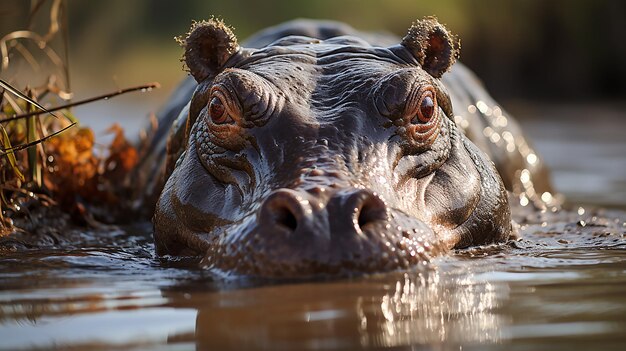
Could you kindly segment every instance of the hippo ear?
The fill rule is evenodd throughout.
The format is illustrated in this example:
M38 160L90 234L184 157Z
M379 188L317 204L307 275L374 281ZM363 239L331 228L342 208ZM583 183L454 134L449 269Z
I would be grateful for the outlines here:
M221 20L213 18L207 21L193 22L190 31L186 34L175 38L178 43L185 49L183 59L189 71L196 81L200 82L210 76L214 76L224 68L224 64L235 54L239 51L239 46L236 38L231 29L227 26Z
M443 25L439 23L435 17L427 17L413 23L409 29L407 34L402 40L401 45L408 49L417 60L424 70L434 77L439 78L451 67L458 58L459 54L460 43L457 37L448 31Z

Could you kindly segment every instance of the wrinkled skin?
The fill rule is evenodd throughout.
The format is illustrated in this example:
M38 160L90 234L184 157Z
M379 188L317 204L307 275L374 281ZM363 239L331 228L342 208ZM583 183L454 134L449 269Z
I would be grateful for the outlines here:
M251 41L258 49L240 49L229 31L220 22L210 21L192 31L186 39L186 63L198 84L186 83L180 90L196 89L189 104L182 108L180 95L169 108L169 115L183 108L172 127L164 169L164 184L153 219L157 252L162 255L202 255L210 268L229 273L267 277L304 277L381 272L418 265L450 249L503 241L511 235L511 217L505 187L491 159L463 134L472 128L455 124L464 116L453 114L454 99L466 81L452 84L452 102L447 89L451 85L439 79L454 61L448 33L436 21L412 28L400 45L391 43L389 37L336 35L357 34L351 28L332 23L294 22L261 33ZM420 52L420 36L426 38L426 48ZM406 38L415 35L418 49ZM517 168L502 161L503 168Z

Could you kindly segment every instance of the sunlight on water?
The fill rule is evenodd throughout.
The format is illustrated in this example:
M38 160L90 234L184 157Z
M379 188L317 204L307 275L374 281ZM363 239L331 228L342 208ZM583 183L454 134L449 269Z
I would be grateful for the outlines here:
M374 343L362 346L382 346L387 347L418 344L429 344L455 340L459 341L476 342L498 341L502 338L498 326L502 324L501 318L493 313L498 304L508 293L506 287L495 286L485 281L478 280L471 274L454 279L447 277L442 281L440 274L436 272L415 282L410 279L409 275L405 275L405 280L396 282L396 289L393 295L384 295L380 306L384 319Z

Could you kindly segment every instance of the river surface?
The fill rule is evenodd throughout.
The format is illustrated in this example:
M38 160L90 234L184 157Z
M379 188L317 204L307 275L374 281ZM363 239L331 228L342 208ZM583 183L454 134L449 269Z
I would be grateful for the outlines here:
M522 239L501 245L455 252L419 269L347 280L254 285L250 282L226 280L210 275L193 260L156 258L148 223L126 228L114 228L76 247L0 255L0 350L60 349L77 350L241 350L254 349L283 350L390 349L443 350L625 350L626 340L626 214L620 210L594 210L594 206L626 209L626 105L603 108L587 107L540 106L519 111L535 117L521 121L553 172L554 183L569 199L571 211L536 213L517 212Z

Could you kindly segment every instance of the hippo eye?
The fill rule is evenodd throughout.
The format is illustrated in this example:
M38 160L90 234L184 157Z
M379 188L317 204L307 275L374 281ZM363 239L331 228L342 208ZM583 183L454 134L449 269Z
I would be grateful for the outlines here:
M436 110L436 104L435 97L432 91L427 90L422 93L419 100L417 111L416 116L415 116L417 120L414 119L413 123L421 122L426 123L430 121L434 115Z
M410 143L415 150L429 146L434 142L439 134L441 119L438 109L435 90L432 86L426 86L414 92L406 105L406 113L407 119L411 118L403 130L405 133Z
M214 123L219 124L223 124L230 120L230 116L228 115L226 107L222 101L219 96L214 96L211 100L208 108L209 116Z

